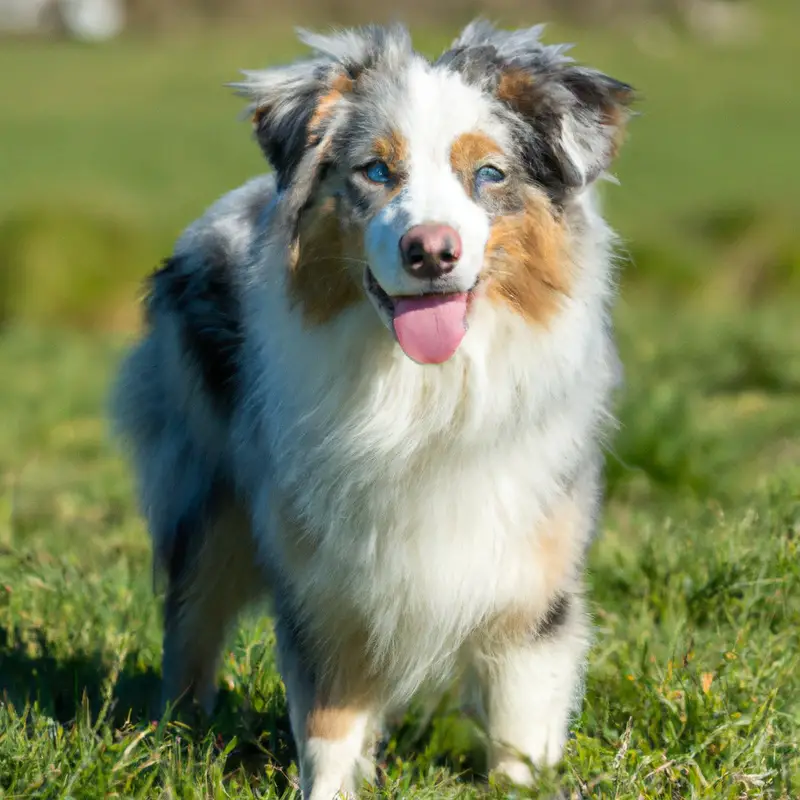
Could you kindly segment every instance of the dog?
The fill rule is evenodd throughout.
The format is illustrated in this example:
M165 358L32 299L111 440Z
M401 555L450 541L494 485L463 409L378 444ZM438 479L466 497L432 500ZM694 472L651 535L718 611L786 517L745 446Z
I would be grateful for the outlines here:
M351 797L374 772L371 755L382 722L416 695L458 674L480 702L489 742L489 769L517 784L531 784L536 767L558 763L582 696L591 627L584 597L583 564L602 507L604 446L614 425L613 396L622 374L609 317L616 292L617 237L601 214L597 182L607 179L633 113L633 87L573 61L566 45L545 45L541 26L507 32L477 19L433 62L416 53L404 26L371 26L325 34L298 32L310 55L287 65L248 73L236 84L271 170L223 196L181 234L172 254L149 279L145 332L125 357L114 389L113 416L119 436L127 443L158 565L166 576L163 658L164 702L191 694L209 713L214 706L218 652L238 613L254 601L270 600L304 798Z

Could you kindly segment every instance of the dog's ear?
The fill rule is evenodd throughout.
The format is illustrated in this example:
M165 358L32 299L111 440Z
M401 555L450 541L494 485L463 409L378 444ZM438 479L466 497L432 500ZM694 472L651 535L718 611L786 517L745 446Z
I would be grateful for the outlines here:
M260 71L244 72L244 80L230 85L241 95L251 100L247 111L252 118L257 138L263 151L277 174L279 189L284 189L293 181L303 160L320 164L325 160L316 152L331 140L329 135L342 119L361 76L378 62L410 52L410 40L406 31L399 26L391 27L368 26L327 35L297 29L299 39L313 51L312 57L290 64Z
M276 173L279 189L283 190L290 185L304 159L315 161L315 153L323 142L326 133L335 122L345 94L353 88L353 82L344 70L324 59L311 59L297 63L257 72L244 72L245 80L231 86L251 101L247 111L252 120L256 137L265 155Z
M597 71L573 65L565 65L546 74L535 74L528 70L514 67L502 69L496 88L497 98L523 119L527 127L527 137L523 136L523 150L534 173L538 170L563 190L575 190L585 188L607 171L616 157L625 135L634 93L631 87Z
M635 95L633 88L598 71L577 65L567 54L570 45L545 45L539 40L544 26L512 31L497 30L486 21L478 20L467 27L439 61L450 65L469 78L476 79L510 111L518 125L521 148L531 173L556 193L561 194L588 186L609 168L623 140Z

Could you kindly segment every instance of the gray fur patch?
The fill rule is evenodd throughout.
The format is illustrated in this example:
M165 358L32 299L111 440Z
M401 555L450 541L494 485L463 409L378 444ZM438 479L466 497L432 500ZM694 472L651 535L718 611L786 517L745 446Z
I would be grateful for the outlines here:
M501 61L495 47L491 45L478 45L473 47L463 46L458 46L445 52L434 62L435 66L455 71L461 74L467 82L485 89L493 88L497 82Z
M542 24L512 31L498 29L489 21L480 18L471 22L452 43L451 49L487 47L493 47L501 63L515 65L539 72L543 72L564 64L570 63L574 60L565 54L572 48L571 44L546 45L540 39L546 27Z
M230 413L238 386L238 361L242 338L239 302L225 253L220 248L203 253L204 267L199 269L180 257L175 256L166 260L161 268L150 277L151 292L148 304L148 314L171 313L178 322L182 342L189 358L199 369L205 390L220 412L226 415Z

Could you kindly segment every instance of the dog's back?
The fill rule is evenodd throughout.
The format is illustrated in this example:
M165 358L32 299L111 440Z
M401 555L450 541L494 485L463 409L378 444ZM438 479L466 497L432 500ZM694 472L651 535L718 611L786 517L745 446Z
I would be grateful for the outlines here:
M149 278L144 337L123 363L114 393L112 411L120 438L130 447L136 463L142 505L162 566L169 568L181 519L204 514L202 509L220 481L229 482L229 425L239 386L237 378L242 336L240 285L257 222L274 195L274 178L264 175L225 195L183 233L171 257Z

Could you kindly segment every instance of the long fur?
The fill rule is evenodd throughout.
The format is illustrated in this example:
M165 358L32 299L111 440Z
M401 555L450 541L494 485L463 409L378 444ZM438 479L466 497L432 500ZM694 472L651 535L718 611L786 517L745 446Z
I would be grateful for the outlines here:
M167 264L151 279L147 333L122 366L113 409L120 434L131 446L142 505L159 561L169 576L165 629L165 700L191 689L210 708L214 699L214 662L226 629L244 605L265 594L272 600L305 794L317 800L357 789L358 769L385 714L466 666L481 696L493 742L491 764L513 780L530 781L525 759L552 764L560 757L570 716L579 705L589 631L582 598L582 564L601 503L602 441L612 419L609 400L620 374L609 318L614 292L613 235L599 211L594 186L615 155L632 97L630 87L575 64L562 47L541 44L541 28L506 33L477 21L433 65L414 52L403 28L369 28L325 36L303 33L314 54L304 62L246 75L236 89L249 98L256 136L275 171L225 195L184 232ZM450 360L424 367L405 355L394 336L384 300L421 292L470 292L469 331ZM398 265L397 240L407 228L430 218L461 234L464 252L453 274L422 288ZM371 153L391 151L397 185L369 186L358 170ZM502 159L506 182L487 189L472 181L484 152ZM370 295L365 267L382 289Z

